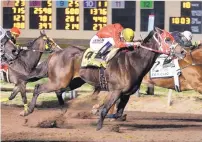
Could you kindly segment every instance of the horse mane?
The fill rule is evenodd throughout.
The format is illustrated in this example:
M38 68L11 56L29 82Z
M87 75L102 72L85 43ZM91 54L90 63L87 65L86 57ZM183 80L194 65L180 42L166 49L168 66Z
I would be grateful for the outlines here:
M81 51L85 51L88 47L83 46L79 46L73 45L70 44L69 46L73 47L71 48L76 48L80 50Z
M149 42L149 41L153 36L155 32L154 30L150 31L149 33L143 41L143 43L145 43Z
M43 35L41 35L35 39L31 41L26 44L27 47L32 47L33 45L36 41L37 40Z

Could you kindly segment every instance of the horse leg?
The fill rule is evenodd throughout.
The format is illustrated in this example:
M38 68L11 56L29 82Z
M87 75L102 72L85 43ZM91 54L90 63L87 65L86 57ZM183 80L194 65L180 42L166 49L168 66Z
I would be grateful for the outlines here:
M15 87L14 87L12 92L9 98L7 99L12 100L17 96L15 95L19 94L17 93L20 92L20 84L16 84Z
M44 84L39 84L35 85L34 93L33 94L32 101L30 103L29 107L28 112L25 112L25 116L26 116L33 112L36 104L37 99L39 95L39 94L44 93L48 93L54 91L59 90L59 86L54 83L49 82Z
M146 94L149 95L154 95L154 85L152 84L148 84Z
M201 94L202 94L202 83L198 83L200 84L197 84L197 88L195 90Z
M58 99L59 105L62 106L64 105L64 101L62 97L63 92L65 92L65 90L61 89L57 91L55 91L55 92Z
M64 105L64 101L62 97L62 93L66 91L68 87L68 91L70 91L80 87L81 86L85 83L81 78L74 78L69 84L66 89L61 89L57 91L54 92L56 93L58 100L59 103L62 107Z
M121 95L120 100L117 106L117 111L115 115L114 116L116 119L121 117L124 111L126 104L127 104L130 97L130 95Z
M104 119L105 119L105 117L112 106L114 104L115 104L116 101L120 98L121 92L122 91L112 91L110 95L109 93L110 97L110 98L106 100L100 114L100 118L99 118L97 126L97 130L100 130L102 128Z
M95 87L94 92L93 91L92 96L96 96L100 93L101 89L100 87Z
M23 82L20 87L20 91L23 103L24 103L24 111L19 114L22 116L24 116L25 111L27 114L28 110L28 106L26 92L26 84L27 83Z

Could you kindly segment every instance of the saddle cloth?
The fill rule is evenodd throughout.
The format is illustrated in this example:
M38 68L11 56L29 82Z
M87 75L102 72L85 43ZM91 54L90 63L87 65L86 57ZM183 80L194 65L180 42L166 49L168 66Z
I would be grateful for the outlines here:
M170 63L163 65L164 61L167 57L167 55L162 55L158 57L155 63L151 69L150 72L150 76L151 80L153 78L172 78L173 76L174 80L175 88L176 91L180 92L179 76L181 73L181 71L179 65L178 59L175 59L170 62Z
M96 53L90 48L88 48L85 52L82 59L81 66L82 67L95 67L102 68L106 68L108 62L116 55L119 50L119 48L113 48L109 51L111 52L106 53L108 54L104 56L106 57L105 60L101 59L97 59L95 58L97 54L98 53Z
M153 66L150 71L150 78L160 78L173 77L176 71L180 69L178 61L178 59L175 59L170 62L170 63L163 65L164 61L167 57L167 55L163 55L159 56Z

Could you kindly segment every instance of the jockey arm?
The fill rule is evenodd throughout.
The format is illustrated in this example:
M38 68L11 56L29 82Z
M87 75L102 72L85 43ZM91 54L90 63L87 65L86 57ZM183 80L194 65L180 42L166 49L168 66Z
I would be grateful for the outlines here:
M9 39L15 44L16 44L16 40L12 35L10 31L6 31L6 34Z

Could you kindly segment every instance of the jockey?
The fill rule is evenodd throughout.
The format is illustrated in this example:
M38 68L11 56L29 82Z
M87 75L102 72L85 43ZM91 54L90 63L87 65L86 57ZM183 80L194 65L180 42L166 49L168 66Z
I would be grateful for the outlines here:
M132 29L128 28L123 28L123 26L121 24L117 23L115 24L111 24L104 27L99 31L93 37L90 41L90 48L97 54L95 58L96 59L103 59L108 61L110 59L117 53L118 49L121 48L135 46L135 45L138 46L142 43L138 42L135 42L134 44L134 32ZM111 50L107 56L109 56L108 60L107 58L106 60L105 57L106 53L110 50ZM112 51L111 47L115 47L117 48L112 48L116 50L115 52ZM110 57L111 55L112 57Z
M11 30L6 32L7 36L11 39L14 44L16 44L16 40L20 35L21 32L20 31L17 27L14 27L10 29Z
M177 31L173 32L171 34L174 38L176 42L183 46L188 47L195 47L193 46L197 47L200 43L201 45L200 41L192 43L192 39L193 35L192 34L190 31L185 31L181 33Z
M9 39L10 37L10 39L18 48L18 50L22 50L25 49L26 51L27 47L20 47L20 46L16 44L16 40L20 35L21 33L19 28L15 27L14 27L9 30L11 31L7 31L6 34Z

